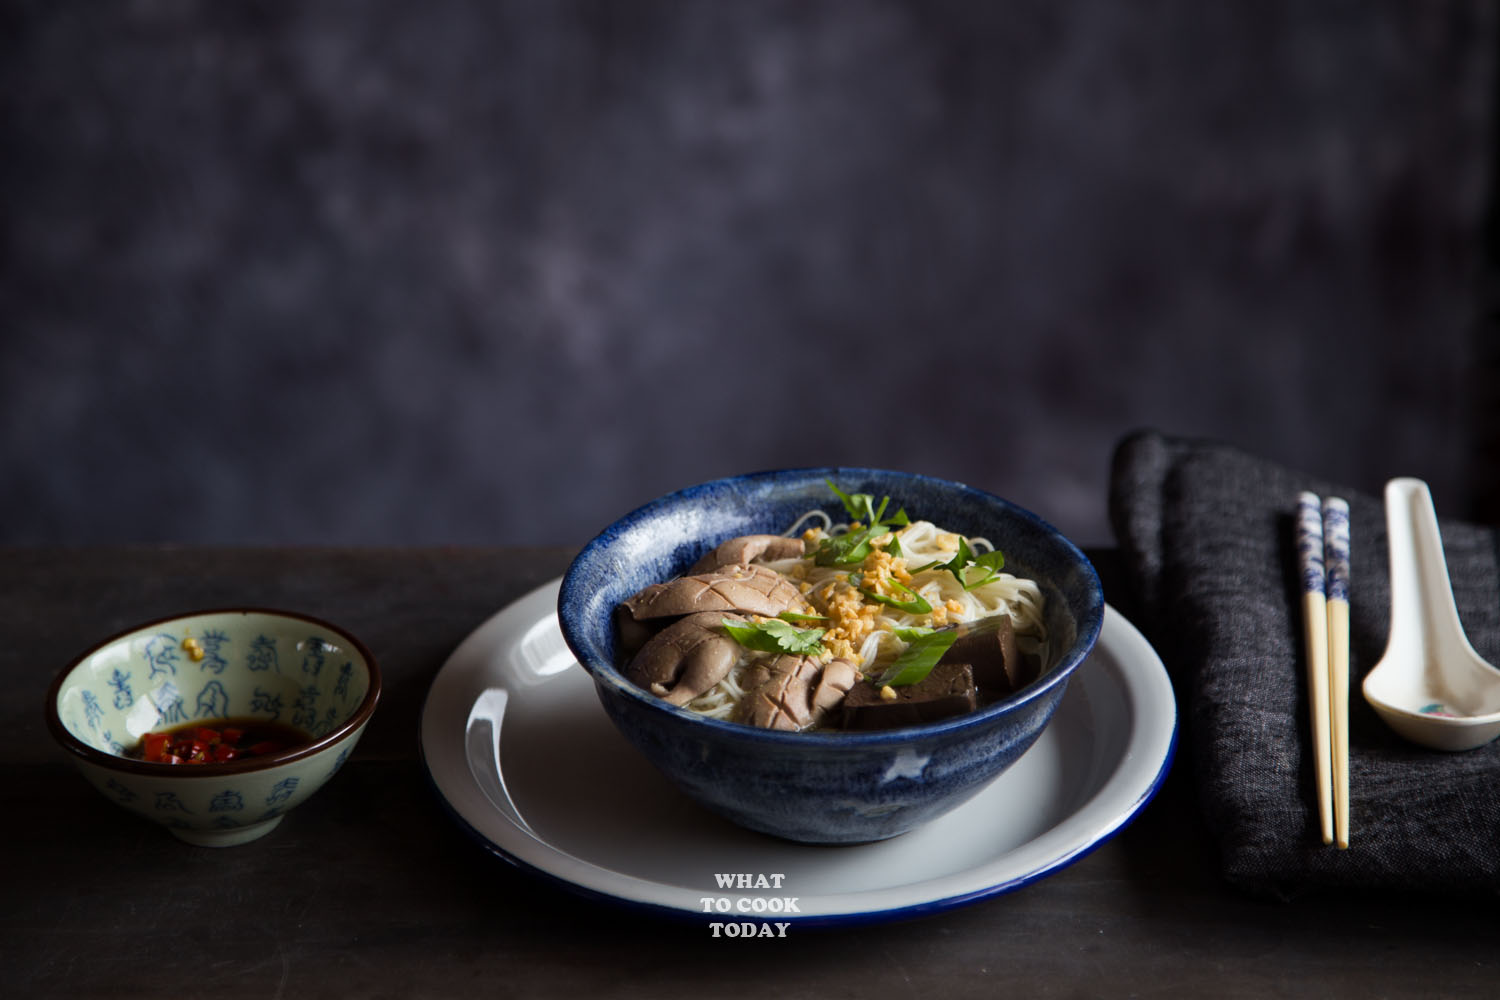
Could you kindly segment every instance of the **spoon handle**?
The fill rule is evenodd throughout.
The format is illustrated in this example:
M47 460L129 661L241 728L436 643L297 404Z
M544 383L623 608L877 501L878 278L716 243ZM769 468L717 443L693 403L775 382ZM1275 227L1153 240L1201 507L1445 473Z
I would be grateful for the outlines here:
M1441 653L1433 643L1456 641L1467 647L1454 598L1430 490L1424 481L1414 478L1396 478L1387 483L1385 492L1390 568L1391 598L1390 647L1421 649L1430 658Z

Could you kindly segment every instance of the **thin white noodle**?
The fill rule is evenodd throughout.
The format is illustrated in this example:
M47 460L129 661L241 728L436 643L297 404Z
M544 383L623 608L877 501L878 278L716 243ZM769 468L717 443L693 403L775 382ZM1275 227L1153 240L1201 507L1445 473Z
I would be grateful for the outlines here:
M827 534L833 527L832 519L823 510L813 509L802 515L783 533L783 537L795 537L801 535L806 529L805 527L809 521L817 521L820 528Z
M719 719L726 719L731 716L746 693L740 683L743 676L742 665L737 665L726 678L709 690L691 701L687 706L690 710Z

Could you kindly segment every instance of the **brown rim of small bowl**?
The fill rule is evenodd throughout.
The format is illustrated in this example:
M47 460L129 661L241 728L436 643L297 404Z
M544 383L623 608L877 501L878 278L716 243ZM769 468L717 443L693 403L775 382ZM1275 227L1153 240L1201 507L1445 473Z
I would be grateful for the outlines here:
M344 628L312 615L268 607L229 606L177 613L140 622L92 644L60 670L49 686L45 706L46 723L53 737L68 752L89 763L116 770L155 776L209 777L253 772L310 757L341 741L367 722L373 713L380 696L382 680L376 660L364 643ZM62 723L57 710L57 697L66 678L85 660L103 648L133 633L181 619L217 614L266 615L297 620L315 625L334 633L354 647L365 659L370 681L366 694L350 718L334 730L308 744L274 754L232 762L182 765L143 761L97 750L78 739Z

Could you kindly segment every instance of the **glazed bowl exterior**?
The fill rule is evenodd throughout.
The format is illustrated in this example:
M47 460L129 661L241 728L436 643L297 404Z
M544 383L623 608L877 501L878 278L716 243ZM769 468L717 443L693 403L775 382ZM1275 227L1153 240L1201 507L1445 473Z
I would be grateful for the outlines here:
M191 613L141 624L88 650L60 672L49 690L44 711L51 733L91 784L110 800L141 817L163 825L182 840L201 846L233 846L269 833L287 812L308 798L342 766L370 721L381 691L381 678L375 659L357 638L329 623L296 613L261 609L226 609ZM145 732L228 718L289 724L313 737L310 742L273 754L214 764L169 764L148 762L129 756Z
M959 806L1007 768L1033 744L1051 718L1073 673L1092 649L1102 625L1104 602L1097 574L1083 552L1037 516L992 494L960 484L915 474L860 468L820 468L763 472L705 483L661 497L608 526L581 551L563 578L558 607L562 635L593 681L604 709L620 732L689 797L739 825L794 841L831 844L876 841L911 830ZM929 724L875 732L780 732L712 719L667 704L623 676L612 615L618 603L646 586L681 574L705 552L728 538L751 533L782 533L807 511L821 508L837 522L849 519L829 485L830 479L846 492L891 497L891 506L952 531L989 538L1006 555L1006 571L1036 580L1044 594L1050 658L1042 677L1009 697L969 714Z

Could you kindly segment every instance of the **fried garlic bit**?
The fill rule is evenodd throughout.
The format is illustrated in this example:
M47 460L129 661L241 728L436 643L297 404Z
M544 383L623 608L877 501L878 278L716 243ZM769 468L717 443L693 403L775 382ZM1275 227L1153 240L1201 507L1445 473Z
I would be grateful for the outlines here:
M838 588L830 595L827 588L823 591L824 603L823 612L828 620L823 642L835 657L854 660L857 655L858 648L866 636L875 629L880 606L864 603L860 592L846 585Z
M903 557L893 556L883 549L893 536L889 535L871 542L872 549L861 566L862 588L883 596L893 596L895 591L891 584L891 579L909 588L913 578L907 567L907 560Z
M196 638L188 637L182 640L181 646L187 653L191 660L195 661L201 661L205 656L205 652L200 642Z
M928 617L932 626L939 627L948 624L950 620L958 621L962 619L955 617L962 614L964 610L963 604L955 599L951 598L941 604L934 605L931 613Z

